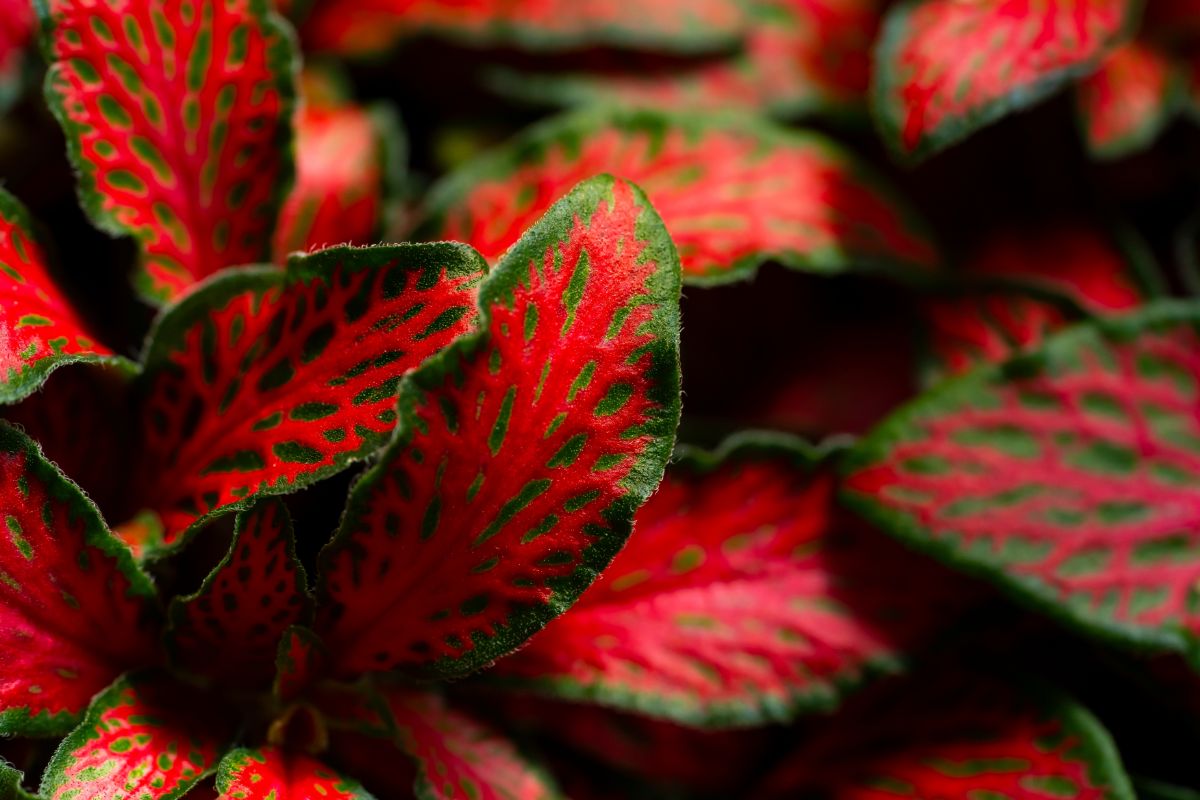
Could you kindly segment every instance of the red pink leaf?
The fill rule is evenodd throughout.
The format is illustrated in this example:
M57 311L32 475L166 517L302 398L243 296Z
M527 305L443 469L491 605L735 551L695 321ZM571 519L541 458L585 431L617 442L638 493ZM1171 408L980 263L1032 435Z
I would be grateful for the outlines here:
M0 188L0 301L3 305L3 318L0 322L0 402L11 403L21 400L39 387L51 371L65 364L83 360L111 360L112 351L94 339L51 277L44 254L32 234L32 223L26 211L16 199Z
M893 687L893 693L861 705L833 720L790 755L755 796L768 800L809 796L845 800L880 800L904 797L945 798L989 797L998 800L1133 800L1134 795L1109 736L1092 715L1073 702L1046 689L1022 689L986 676L972 675L967 682L959 671L943 671L915 686Z
M291 702L301 695L321 674L327 659L327 655L319 640L314 633L300 626L292 626L286 630L280 641L276 661L276 671L273 692L282 703Z
M96 697L82 723L62 743L47 766L40 793L47 800L124 800L132 797L175 800L212 771L234 732L233 717L212 700L168 679L144 675L123 677Z
M1077 94L1085 140L1092 154L1105 158L1121 157L1149 146L1172 118L1182 97L1182 76L1168 55L1144 41L1136 40L1114 49L1096 72L1080 83Z
M268 257L280 189L289 177L294 55L291 36L265 0L237 0L232 2L167 4L145 0L39 0L45 21L45 49L51 61L46 87L51 107L66 131L69 151L79 173L81 201L96 225L115 235L131 234L141 246L142 264L135 281L145 296L161 303L177 298L194 283L228 266L262 262Z
M34 36L36 17L31 3L24 0L0 0L0 111L4 110L16 100L20 93L23 73Z
M745 7L737 0L660 0L649 5L620 0L614 2L580 3L575 0L346 0L326 0L315 7L302 30L306 50L360 55L381 52L403 37L431 31L474 42L513 44L536 49L552 49L593 44L630 44L663 48L695 49L725 44L745 27Z
M287 752L274 747L255 749L240 748L228 754L221 762L217 776L217 785L220 800L325 800L374 800L355 780L339 774L312 757L299 753Z
M311 613L304 569L297 559L290 516L281 500L269 499L238 515L231 550L194 594L173 600L166 642L177 664L185 670L224 685L249 690L269 684L275 672L275 660L280 641L289 627L305 620Z
M522 758L513 745L470 718L449 708L439 695L424 691L393 689L386 693L387 704L397 727L397 743L417 761L418 773L415 792L420 800L551 800L559 795L548 779Z
M592 111L562 117L531 130L500 150L458 171L430 193L430 223L422 233L428 239L458 239L469 243L492 263L501 256L527 227L582 178L606 171L641 185L661 214L679 251L686 281L707 284L743 279L765 261L777 261L797 269L832 273L854 267L928 267L937 260L930 241L894 198L867 169L823 139L756 122L716 121L697 116L661 114L649 111Z
M625 543L634 511L656 487L666 463L679 414L678 327L679 265L665 229L642 194L623 181L602 177L580 184L510 250L480 290L485 332L460 341L409 379L401 390L401 434L353 490L338 535L322 555L323 592L317 627L342 675L397 668L444 676L469 673L517 647L576 598Z
M152 584L133 562L127 550L107 530L94 507L80 491L43 458L34 442L6 424L0 426L0 495L3 499L4 534L0 536L0 734L54 735L72 726L93 696L129 666L148 663L154 658L156 611Z
M174 308L158 324L148 348L145 371L145 452L133 481L142 505L160 514L165 529L163 545L171 545L209 516L249 505L256 496L289 491L341 470L383 446L394 428L396 387L401 377L474 325L474 288L485 268L476 254L458 244L333 248L293 259L286 272L272 269L239 272L211 281Z
M603 703L690 723L749 724L791 718L797 710L828 707L872 669L889 669L949 622L944 609L963 605L969 596L960 583L834 513L830 475L816 473L816 454L787 439L752 437L733 440L716 455L694 455L675 468L635 519L636 534L603 576L571 610L489 674L548 693Z
M884 138L897 154L909 160L920 158L954 143L1004 115L1041 100L1073 78L1090 72L1106 54L1126 38L1136 23L1140 4L1129 0L1048 0L1042 4L1023 0L981 0L972 3L955 0L908 0L890 8L877 48L872 93L873 110Z
M856 510L914 546L990 578L1037 607L1094 634L1139 647L1196 654L1200 621L1194 595L1200 569L1197 547L1200 525L1200 413L1200 312L1194 306L1165 304L1129 317L1079 327L1051 337L1040 350L1000 365L981 367L913 402L861 442L847 465L846 497Z

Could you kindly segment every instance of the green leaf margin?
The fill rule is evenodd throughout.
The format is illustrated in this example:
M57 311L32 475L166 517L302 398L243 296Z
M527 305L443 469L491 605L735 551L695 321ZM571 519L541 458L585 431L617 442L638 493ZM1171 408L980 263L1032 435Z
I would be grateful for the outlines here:
M216 769L216 788L221 797L225 797L229 791L238 771L247 760L262 762L254 749L245 747L238 747L227 753L220 761ZM358 782L338 771L328 768L329 772L340 777L342 790L348 793L355 800L375 800L374 796L367 792ZM284 800L292 800L292 798L284 798ZM276 796L273 792L272 797Z

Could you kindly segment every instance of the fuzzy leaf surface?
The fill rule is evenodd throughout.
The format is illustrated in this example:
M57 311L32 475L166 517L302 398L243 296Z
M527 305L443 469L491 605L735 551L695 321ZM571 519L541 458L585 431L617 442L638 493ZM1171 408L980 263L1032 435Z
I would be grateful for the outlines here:
M353 490L338 535L322 555L322 594L317 629L343 675L396 668L447 676L467 673L512 650L568 606L610 561L627 539L633 514L661 479L679 416L678 326L679 266L669 236L643 194L625 182L603 176L582 184L546 214L507 254L480 290L485 331L458 343L407 381L401 390L401 435Z
M816 455L784 439L747 439L715 455L694 456L669 470L667 479L635 519L636 534L599 581L565 614L487 674L548 693L599 702L684 722L749 724L791 718L798 709L830 707L871 669L895 669L902 658L951 621L945 609L964 606L969 596L958 581L836 512L832 504L833 480L816 466Z
M999 365L982 367L947 383L898 412L859 444L846 469L845 497L854 508L890 532L944 560L991 578L1037 607L1092 633L1132 645L1199 655L1200 620L1194 598L1200 567L1197 547L1200 527L1200 308L1165 303L1133 316L1078 327L1050 338L1041 350Z
M135 279L141 294L161 304L176 298L196 282L226 267L260 262L267 259L281 188L291 178L290 152L294 49L290 33L265 0L174 4L145 0L37 0L44 21L43 47L51 64L46 83L48 102L66 132L69 152L79 175L81 202L95 223L113 235L133 235L141 248L142 266Z
M702 49L726 44L744 29L747 17L744 5L737 0L664 0L648 5L627 0L581 3L573 0L367 0L329 0L316 6L301 30L306 49L356 55L379 53L404 37L431 31L474 43L513 44L534 49L560 49L566 47L605 44L638 44L670 49Z
M187 671L222 684L246 690L268 685L275 674L275 657L286 629L305 620L311 613L304 568L297 559L291 520L281 499L271 498L238 515L231 549L195 594L173 600L166 642L177 664Z
M34 237L28 213L14 197L0 188L0 303L4 309L0 325L0 402L11 403L21 400L39 387L52 370L65 364L82 360L99 360L112 355L111 351L92 337L85 325L51 277L44 253Z
M397 743L416 761L418 772L415 788L418 800L552 800L559 797L553 785L520 755L515 746L483 725L448 707L443 699L434 693L414 690L393 689L386 692L385 699L397 729Z
M149 797L155 800L175 800L215 769L225 747L233 736L236 717L212 700L166 678L146 674L123 677L96 697L80 725L64 740L45 769L40 794L48 800L124 800Z
M567 115L533 129L503 148L451 176L430 193L430 223L422 233L426 239L455 239L470 243L491 263L502 255L529 225L579 181L593 174L608 172L641 185L659 211L680 253L685 280L694 283L717 283L746 278L764 261L775 260L802 271L837 272L853 267L928 267L937 260L932 244L894 196L864 167L824 139L762 123L708 120L699 116L663 114L649 111L599 111Z
M299 251L307 252L338 244L369 245L379 225L385 190L385 150L378 122L369 111L351 104L332 106L310 103L296 114L296 183L281 209L274 247L275 262L284 263L288 253Z
M895 687L891 694L863 703L834 719L790 756L755 796L768 800L813 796L850 800L881 800L904 797L945 798L987 797L996 800L1133 800L1134 795L1109 735L1091 714L1071 700L1049 689L1021 689L987 676L971 675L967 682L959 672L940 671L917 686Z
M286 272L272 269L233 273L213 280L171 310L153 333L145 365L145 450L135 482L142 504L163 518L164 546L176 543L184 531L209 515L247 506L255 496L291 491L337 471L384 446L395 424L395 396L400 378L468 329L475 323L474 289L485 267L476 254L459 244L335 248L292 259Z
M111 535L87 498L43 457L34 442L5 423L0 426L0 495L3 499L4 532L0 537L0 728L2 734L52 735L69 729L87 707L89 700L126 668L154 658L156 610L153 588L148 577L137 568L125 547Z
M907 0L889 9L876 50L872 92L873 112L885 140L897 155L908 160L924 157L955 142L1012 111L1034 104L1076 77L1089 73L1109 51L1126 38L1136 24L1141 5L1133 0L1048 0L1040 4L1021 0L982 0L973 3L954 0Z
M1118 158L1149 147L1174 115L1182 99L1183 77L1169 57L1155 46L1140 40L1134 40L1115 49L1104 61L1096 72L1081 82L1077 89L1078 104L1085 140L1090 151L1100 158Z
M240 748L228 754L221 762L217 776L217 786L220 800L330 800L374 800L356 781L339 774L319 761L305 754L282 751L274 746L255 749Z

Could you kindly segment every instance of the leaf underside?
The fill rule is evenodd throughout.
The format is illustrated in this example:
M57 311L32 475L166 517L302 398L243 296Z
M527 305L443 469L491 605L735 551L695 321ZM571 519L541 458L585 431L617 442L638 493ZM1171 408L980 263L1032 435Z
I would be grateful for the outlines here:
M353 490L339 534L322 555L323 590L317 628L344 675L399 667L442 675L462 675L513 649L575 599L625 542L633 512L660 480L678 418L678 264L666 232L643 196L628 184L604 177L580 185L512 248L481 289L486 333L457 343L406 382L401 391L401 435Z
M1090 69L1129 33L1141 5L1131 0L1051 0L1035 4L1020 0L968 3L951 0L908 0L889 9L882 34L877 43L872 92L873 113L885 140L899 156L913 160L944 148L1011 111L1031 105Z
M1168 57L1154 46L1138 39L1116 48L1104 61L1096 72L1080 83L1076 91L1085 142L1094 155L1105 158L1122 157L1149 146L1171 119L1181 97L1181 77Z
M1200 311L1191 306L1164 304L1130 317L1079 327L1050 338L1042 350L1000 365L979 368L912 403L860 444L847 467L846 499L857 509L885 529L950 562L990 577L1041 608L1086 630L1127 644L1194 652L1200 623L1195 604L1200 528L1200 336L1196 333Z
M763 123L706 120L698 116L614 110L568 115L534 129L495 153L449 177L429 194L430 222L420 234L426 239L454 239L468 242L494 263L531 224L582 178L607 171L641 185L659 211L679 251L686 281L712 284L746 277L763 261L776 260L798 269L832 273L852 267L928 267L937 260L930 241L894 198L865 168L819 137L791 132Z
M274 747L255 749L240 748L228 754L221 762L216 778L220 800L368 800L374 800L357 782L341 775L314 758L300 753L287 752Z
M171 619L166 641L177 665L186 671L227 686L248 690L269 685L275 673L275 661L280 641L288 627L305 621L311 612L303 568L296 557L291 521L283 501L271 498L238 515L233 542L228 553L195 594L174 600L170 613Z
M485 267L474 252L457 244L333 248L293 259L286 272L271 270L232 273L208 283L167 314L152 336L143 382L144 453L136 471L137 502L161 516L167 546L208 515L248 505L252 497L295 489L340 470L384 445L395 425L395 396L400 378L474 325L474 288Z
M834 511L831 501L833 481L819 473L795 445L778 440L740 445L716 468L693 463L675 467L635 520L637 535L574 608L488 674L503 681L689 722L750 724L789 718L799 709L829 708L870 669L890 668L950 621L944 610L964 606L969 595L957 580Z
M44 46L51 64L45 85L49 104L66 132L69 152L79 173L81 201L95 223L110 233L132 235L140 245L143 260L136 281L141 294L159 303L175 299L195 282L227 266L261 262L268 257L280 189L291 176L290 157L293 47L289 33L265 0L166 5L145 0L39 0L45 20Z
M770 800L807 796L881 800L906 797L986 797L998 800L1133 800L1134 796L1109 736L1091 714L1070 700L1045 688L1021 689L986 675L964 675L961 667L934 672L916 686L892 687L892 693L859 705L831 721L785 760L755 796Z
M6 424L0 426L0 495L4 526L0 539L0 691L0 734L52 735L70 728L96 692L105 687L125 668L153 659L155 610L152 585L134 565L127 550L106 530L102 520L83 494L40 455L35 443Z

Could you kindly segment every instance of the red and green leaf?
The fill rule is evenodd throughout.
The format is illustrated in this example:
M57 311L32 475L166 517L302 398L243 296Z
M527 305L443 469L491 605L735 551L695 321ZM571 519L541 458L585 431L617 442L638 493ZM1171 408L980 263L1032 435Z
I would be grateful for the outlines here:
M781 766L754 795L765 800L812 796L843 800L881 800L906 797L945 798L985 797L998 800L1134 800L1133 792L1108 733L1088 711L1058 693L1039 687L1024 688L974 673L965 681L961 669L936 672L917 686L900 686L831 720L784 760Z
M285 631L278 645L273 693L280 702L287 703L296 699L323 674L328 657L322 644L317 636L309 630L300 626L292 626Z
M220 800L338 800L374 800L355 780L339 774L321 762L305 754L289 752L273 747L264 747L257 749L240 748L228 754L221 762L217 775L217 786Z
M733 108L790 115L813 110L858 111L864 104L870 76L870 52L881 18L880 0L758 0L749 4L753 21L740 50L734 56L706 59L695 66L681 67L677 64L657 68L631 61L625 53L619 66L599 65L594 71L579 73L499 73L495 79L499 88L522 97L573 104L598 101L659 108L686 108L712 112Z
M244 690L268 686L275 674L275 662L281 639L290 627L306 621L311 613L304 568L297 559L291 521L286 506L278 499L269 499L237 515L233 542L229 551L195 594L175 599L170 608L170 622L166 634L168 647L178 667L222 685L235 686Z
M24 776L22 772L3 760L0 760L0 797L4 800L36 800L35 795L25 790L23 786Z
M565 615L553 622L521 651L500 662L490 676L551 694L598 702L689 723L755 724L792 718L797 711L829 707L873 669L897 669L901 660L951 622L944 609L964 606L970 595L957 580L837 514L832 506L833 480L818 470L817 454L781 437L734 438L715 456L697 454L675 467L635 520L637 533L595 586Z
M492 263L509 249L526 228L581 179L605 171L637 183L647 192L676 243L687 282L710 285L744 278L770 259L804 271L835 272L854 267L928 267L936 261L935 250L919 225L867 169L823 139L756 122L714 121L698 116L616 110L568 115L537 127L500 150L459 171L432 191L429 206L431 221L422 234L429 239L455 239L468 242Z
M924 305L933 353L940 368L949 373L961 372L981 362L998 362L1018 352L1036 347L1052 332L1064 326L1072 315L1070 308L1083 313L1102 315L1128 310L1140 304L1152 290L1131 262L1137 256L1123 251L1093 228L1066 225L1040 231L1011 232L988 240L966 264L965 277L985 284L969 294L928 300Z
M362 55L383 52L404 37L433 32L474 43L511 44L534 49L557 49L607 44L690 50L724 46L745 29L747 13L741 0L662 0L649 4L620 0L586 3L575 0L365 0L325 0L315 6L301 30L306 50Z
M176 800L217 767L217 763L235 732L236 716L217 702L169 679L151 675L125 676L95 698L83 721L62 743L47 766L40 793L47 800L122 800L136 797L157 800Z
M1183 75L1168 55L1146 41L1134 40L1113 50L1096 71L1077 86L1077 97L1085 141L1093 155L1104 158L1118 158L1149 147L1178 110L1183 94Z
M18 99L21 91L27 59L34 39L36 18L32 5L26 0L0 0L0 112L2 112Z
M0 403L15 403L36 390L53 370L66 364L79 361L116 360L109 349L96 341L51 276L46 259L32 232L32 223L26 211L14 197L0 188L0 301L3 307L3 318L0 322Z
M150 579L138 569L126 548L110 534L88 498L43 457L34 442L5 423L0 426L0 495L5 527L0 544L0 734L54 735L72 727L94 695L128 667L152 662L155 649L156 604Z
M66 132L69 151L79 174L81 201L95 223L114 235L131 234L141 246L142 264L136 282L144 296L160 302L174 300L196 282L228 266L262 262L269 257L278 201L291 173L290 153L294 50L290 33L264 0L169 5L149 0L37 0L44 22L44 48L51 63L46 85L50 105Z
M391 115L382 109L371 111L352 104L328 105L310 102L296 114L296 183L281 209L274 245L275 262L283 264L289 252L307 252L338 244L366 245L373 242L380 227L387 192L395 187L389 185L389 157L394 160L395 154L388 154L389 140L398 135L398 127Z
M679 266L668 234L644 195L623 181L601 176L578 186L511 248L480 289L485 331L455 344L402 385L400 436L352 491L339 533L322 555L322 592L317 631L329 647L341 676L394 668L449 677L470 672L515 649L570 604L611 560L629 536L632 515L662 478L679 416L678 324Z
M1049 338L1042 349L1002 364L984 366L945 384L900 411L860 443L848 463L844 496L853 507L888 531L942 559L988 577L1040 608L1091 633L1139 647L1172 650L1200 657L1196 587L1200 571L1200 357L1200 308L1165 304L1128 317L1082 326Z
M955 0L907 0L889 10L877 46L872 92L873 111L886 141L897 155L910 160L921 158L954 143L1007 114L1040 101L1076 77L1087 74L1133 31L1141 6L1134 0L1048 0L1042 4L1023 0L980 0L972 3Z
M418 800L551 800L560 796L549 779L522 757L513 744L470 718L448 707L439 695L425 691L393 689L386 692L387 704L397 729L396 741L417 763L418 775L415 787Z
M166 547L214 514L249 506L256 497L290 491L334 473L384 446L395 424L396 389L401 377L471 328L475 321L474 290L485 268L477 254L458 244L433 244L331 249L292 259L286 272L273 269L236 272L210 281L167 313L151 336L144 376L144 453L133 481L139 503L161 515Z

